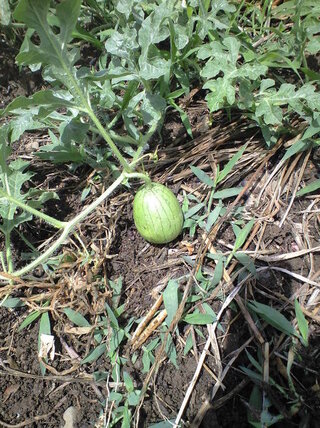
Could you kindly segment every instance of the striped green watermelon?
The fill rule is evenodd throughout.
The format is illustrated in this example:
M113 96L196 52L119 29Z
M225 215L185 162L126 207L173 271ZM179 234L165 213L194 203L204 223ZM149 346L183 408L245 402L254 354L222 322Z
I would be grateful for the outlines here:
M176 197L170 189L159 183L152 182L151 184L146 184L141 187L136 194L133 204L133 216L136 227L141 236L151 243L158 244L162 244L167 243L173 240L182 232L183 222L183 214L179 203Z

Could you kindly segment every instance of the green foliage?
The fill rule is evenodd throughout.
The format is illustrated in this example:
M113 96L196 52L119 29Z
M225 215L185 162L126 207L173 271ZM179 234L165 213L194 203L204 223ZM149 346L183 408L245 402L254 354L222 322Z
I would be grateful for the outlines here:
M64 311L65 314L71 322L73 322L76 326L83 327L90 327L90 323L78 312L77 312L70 308L65 308Z
M56 194L52 192L44 192L32 188L26 192L23 191L23 187L32 177L33 173L25 171L30 163L19 158L8 163L8 158L11 153L11 149L8 144L8 127L2 127L0 130L0 149L1 153L0 162L0 215L1 219L0 226L0 230L5 239L6 251L6 263L9 273L13 272L13 265L10 245L12 232L21 224L32 219L34 210L41 208L46 201L53 198L57 198Z
M163 293L163 299L165 308L167 312L167 315L166 322L169 327L173 319L176 314L179 304L179 295L178 284L175 280L170 280L164 292Z
M43 312L40 318L39 328L38 339L38 350L40 350L41 342L41 335L43 334L50 335L51 333L51 325L49 316L48 312ZM40 368L42 375L44 375L46 371L46 369L44 365L40 361Z
M297 299L295 299L295 310L297 322L298 324L298 328L301 334L301 340L304 346L308 346L308 334L309 332L308 327L308 323L305 317Z
M319 189L320 187L320 179L317 179L308 185L304 187L297 192L296 196L302 196L306 194L311 193Z

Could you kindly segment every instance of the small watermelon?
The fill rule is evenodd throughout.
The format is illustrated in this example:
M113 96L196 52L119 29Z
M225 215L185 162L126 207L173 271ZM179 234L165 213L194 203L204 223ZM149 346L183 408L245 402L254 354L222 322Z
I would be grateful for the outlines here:
M183 214L179 203L173 192L165 186L159 183L151 182L140 187L134 199L133 206L133 216L136 227L142 237L151 243L158 244L162 244L167 243L175 239L182 232L183 224Z

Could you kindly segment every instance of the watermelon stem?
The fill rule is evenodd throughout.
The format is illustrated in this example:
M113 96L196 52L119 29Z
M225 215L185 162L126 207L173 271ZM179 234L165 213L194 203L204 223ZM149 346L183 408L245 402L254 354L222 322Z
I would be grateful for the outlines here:
M143 173L134 172L132 173L124 173L125 177L130 178L138 178L143 180L147 186L151 186L152 185L152 181L148 175Z

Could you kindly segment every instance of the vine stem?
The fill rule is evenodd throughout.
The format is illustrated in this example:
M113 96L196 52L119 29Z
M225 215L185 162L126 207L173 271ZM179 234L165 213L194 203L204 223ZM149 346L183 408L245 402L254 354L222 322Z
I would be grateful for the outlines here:
M122 155L121 153L113 141L109 134L99 120L89 105L86 106L87 112L89 116L102 136L108 144L113 153L117 158L122 166L127 173L132 172L132 170L129 164Z
M151 184L151 180L148 175L141 173L131 173L123 172L113 183L104 193L71 220L63 223L59 222L62 232L59 238L45 251L33 261L21 269L11 273L12 276L19 277L25 274L44 262L62 245L78 224L84 220L91 212L95 210L97 206L101 204L114 190L122 184L125 179L132 178L138 178L144 180L147 184ZM42 214L36 210L33 214L37 215L41 214L41 218L47 220ZM51 225L52 223L53 217L45 216L49 218ZM7 278L0 275L0 279L7 280ZM24 208L31 208L26 205Z
M152 181L148 175L143 173L134 172L132 173L124 173L124 176L127 178L138 178L143 180L147 185L151 185L152 183Z
M49 224L59 229L64 228L67 224L67 222L63 222L56 219L43 213L40 211L26 204L14 197L0 190L0 195L2 196L17 206L30 213L42 219L48 223Z
M76 216L68 222L67 221L63 227L63 230L59 238L49 248L33 261L21 269L16 271L12 273L12 276L18 277L23 275L30 271L48 259L64 242L75 227L93 211L94 211L96 207L108 197L117 187L121 185L125 177L123 172L106 191L99 197ZM1 280L6 278L0 276Z
M10 235L8 234L6 234L5 238L6 256L7 266L9 275L13 270L12 252L11 250L11 242Z

